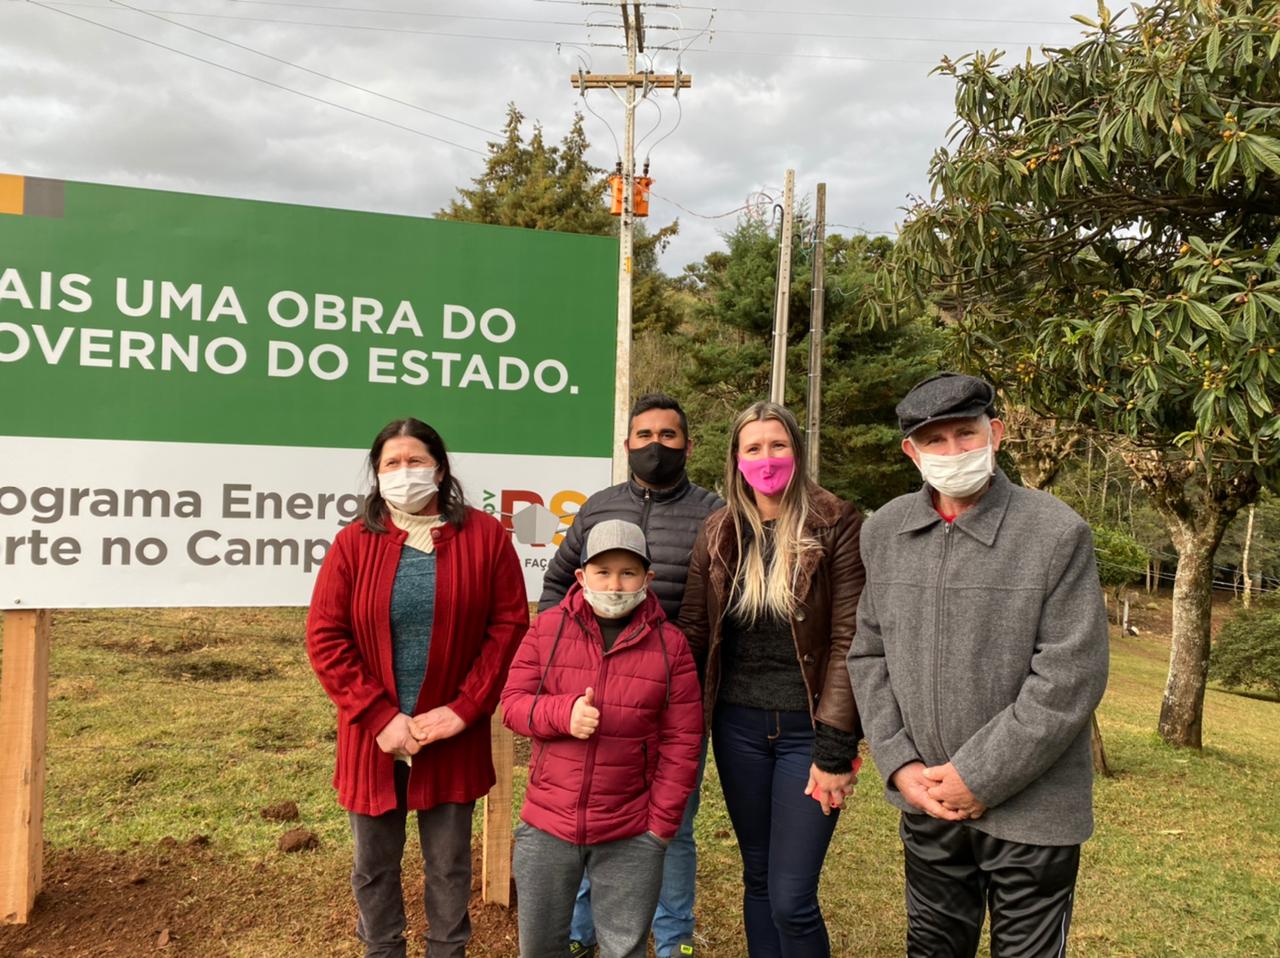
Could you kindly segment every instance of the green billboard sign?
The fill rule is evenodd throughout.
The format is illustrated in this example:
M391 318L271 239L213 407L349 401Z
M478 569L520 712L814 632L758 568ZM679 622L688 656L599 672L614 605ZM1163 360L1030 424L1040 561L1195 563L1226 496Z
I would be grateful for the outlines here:
M52 606L303 604L336 528L354 518L370 480L364 460L371 438L389 420L413 415L440 431L471 504L498 516L513 534L531 596L539 591L542 569L586 495L608 483L613 421L617 242L603 238L0 175L0 608Z
M372 423L411 413L429 421L461 451L609 456L612 424L616 243L611 239L8 176L0 203L0 270L0 435L344 447L364 445Z

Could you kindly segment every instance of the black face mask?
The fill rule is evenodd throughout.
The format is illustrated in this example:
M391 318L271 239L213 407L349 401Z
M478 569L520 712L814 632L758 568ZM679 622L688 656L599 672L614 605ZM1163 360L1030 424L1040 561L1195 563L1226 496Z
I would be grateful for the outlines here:
M651 486L662 488L674 485L681 477L684 471L686 459L686 449L670 447L656 441L644 446L628 450L629 469L638 479Z

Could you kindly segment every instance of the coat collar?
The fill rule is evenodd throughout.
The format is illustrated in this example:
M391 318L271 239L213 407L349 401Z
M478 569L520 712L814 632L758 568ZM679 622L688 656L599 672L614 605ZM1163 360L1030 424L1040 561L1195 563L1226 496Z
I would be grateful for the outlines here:
M688 492L692 485L686 473L682 473L676 484L669 488L660 490L651 489L641 485L632 477L628 479L627 486L632 496L639 500L645 499L647 495L652 501L667 502L678 500Z
M1010 501L1013 485L998 467L987 490L973 507L960 514L954 522L954 527L990 548L994 543ZM909 508L898 531L899 535L917 532L944 521L935 508L931 488L925 483L911 499Z

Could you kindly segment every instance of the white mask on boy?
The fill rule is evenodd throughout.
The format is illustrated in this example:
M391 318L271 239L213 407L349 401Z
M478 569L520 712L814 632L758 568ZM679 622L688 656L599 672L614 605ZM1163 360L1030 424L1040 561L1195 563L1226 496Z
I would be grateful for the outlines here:
M599 617L607 619L617 619L626 616L643 602L647 594L647 587L643 586L635 592L611 591L596 591L583 584L583 597Z

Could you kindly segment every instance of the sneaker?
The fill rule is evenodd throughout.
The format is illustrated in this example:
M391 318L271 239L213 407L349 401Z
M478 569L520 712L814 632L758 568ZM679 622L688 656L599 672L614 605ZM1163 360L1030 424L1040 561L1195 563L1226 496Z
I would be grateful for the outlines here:
M692 939L684 939L676 944L671 953L672 958L692 958L695 954L694 943Z
M570 958L595 958L596 954L596 946L593 944L585 944L576 940L571 940L569 944L568 954Z

